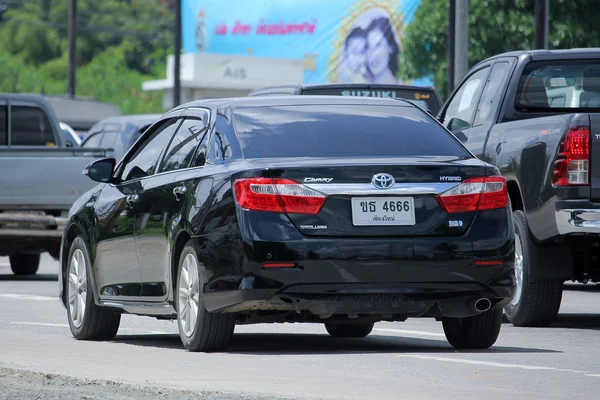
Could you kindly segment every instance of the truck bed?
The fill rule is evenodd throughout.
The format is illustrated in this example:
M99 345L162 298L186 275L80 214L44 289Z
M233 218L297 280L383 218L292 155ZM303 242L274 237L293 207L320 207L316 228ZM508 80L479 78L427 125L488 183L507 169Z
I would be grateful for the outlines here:
M96 184L81 173L90 162L106 156L110 151L105 149L10 147L0 148L0 169L2 176L0 191L0 211L19 210L47 210L66 211L77 198Z

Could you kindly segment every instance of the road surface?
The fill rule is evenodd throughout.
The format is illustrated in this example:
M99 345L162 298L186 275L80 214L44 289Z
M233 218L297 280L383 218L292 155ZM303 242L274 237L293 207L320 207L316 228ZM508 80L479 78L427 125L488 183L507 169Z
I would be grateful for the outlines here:
M0 258L0 388L0 399L70 399L193 399L397 399L402 398L435 399L596 399L600 389L600 287L595 285L567 285L558 321L550 328L517 328L505 322L498 343L489 351L457 352L447 344L440 323L426 319L415 319L402 323L378 323L371 335L364 339L332 339L321 325L290 324L239 326L228 352L213 354L189 353L182 348L174 322L124 315L117 338L110 342L84 342L73 339L67 326L66 312L57 299L57 262L44 254L39 274L35 279L16 279L10 272L7 258Z

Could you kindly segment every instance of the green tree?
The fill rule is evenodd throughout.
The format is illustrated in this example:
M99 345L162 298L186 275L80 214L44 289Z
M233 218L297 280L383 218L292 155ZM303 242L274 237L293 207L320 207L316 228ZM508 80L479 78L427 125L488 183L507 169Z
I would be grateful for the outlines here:
M534 0L469 0L469 58L468 62L470 67L490 56L512 50L525 50L533 48L535 31ZM405 34L404 52L400 67L400 76L406 79L413 79L433 75L435 85L443 96L447 94L448 80L447 36L448 24L448 2L437 0L423 0ZM571 46L588 47L600 45L600 27L597 23L600 19L600 9L597 5L597 0L551 0L550 5L550 29L549 48L564 48L571 37Z

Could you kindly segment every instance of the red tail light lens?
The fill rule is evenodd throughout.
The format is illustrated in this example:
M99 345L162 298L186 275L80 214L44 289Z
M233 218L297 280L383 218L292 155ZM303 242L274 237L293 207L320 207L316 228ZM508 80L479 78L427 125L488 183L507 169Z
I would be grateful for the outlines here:
M443 193L436 198L447 213L459 213L493 209L504 208L509 205L509 198L505 179L501 176L484 177L470 178L459 185Z
M570 130L561 142L559 151L555 163L553 175L553 186L585 185L589 184L589 168L590 146L590 130L586 127L577 127Z
M242 208L250 210L297 214L309 214L314 215L319 213L326 199L325 195L290 179L266 178L248 178L246 179L239 179L234 182L234 192L238 203Z

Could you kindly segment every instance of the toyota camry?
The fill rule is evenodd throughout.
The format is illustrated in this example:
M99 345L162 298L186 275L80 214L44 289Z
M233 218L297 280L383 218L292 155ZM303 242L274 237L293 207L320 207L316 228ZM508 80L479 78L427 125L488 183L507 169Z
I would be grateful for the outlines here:
M332 337L366 337L377 322L427 317L441 321L448 342L456 348L490 348L499 337L503 308L514 294L514 232L506 183L496 168L476 158L427 112L403 100L307 96L279 96L195 101L174 108L146 130L119 163L110 158L94 161L83 173L100 183L76 201L70 211L61 246L60 294L73 337L82 340L109 340L117 334L122 313L176 320L184 347L192 351L223 351L230 344L236 324L299 322L323 324Z

